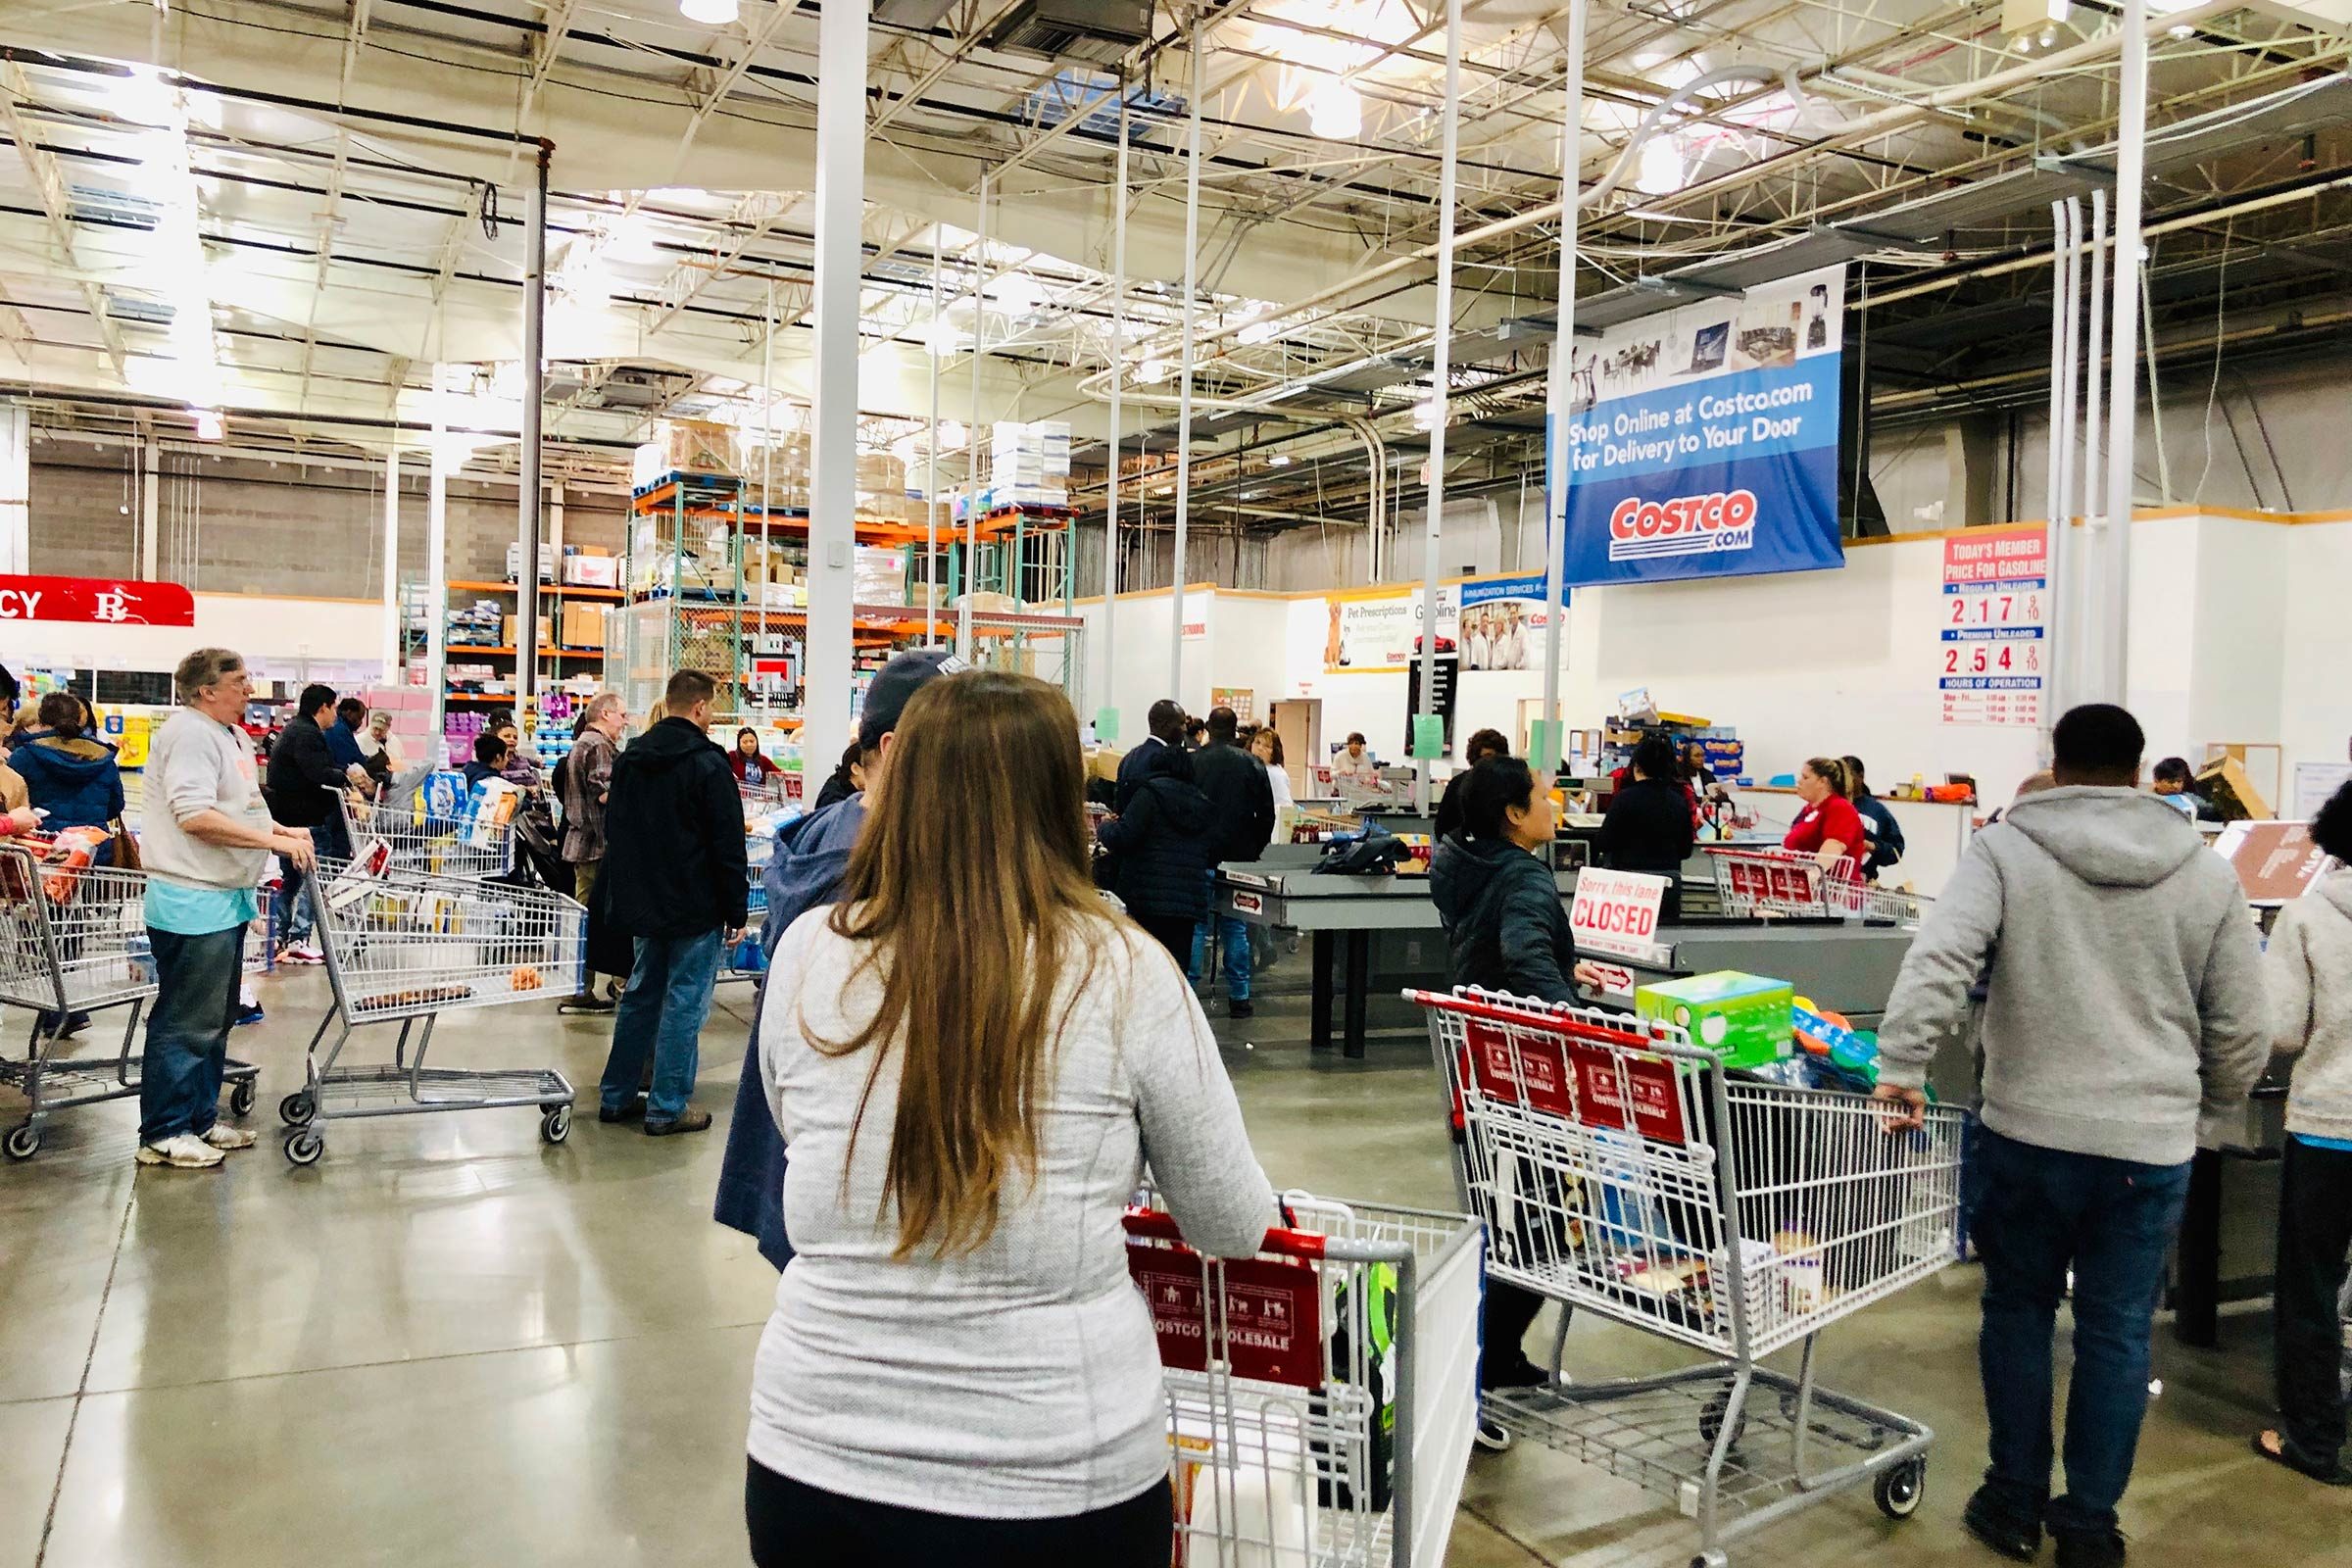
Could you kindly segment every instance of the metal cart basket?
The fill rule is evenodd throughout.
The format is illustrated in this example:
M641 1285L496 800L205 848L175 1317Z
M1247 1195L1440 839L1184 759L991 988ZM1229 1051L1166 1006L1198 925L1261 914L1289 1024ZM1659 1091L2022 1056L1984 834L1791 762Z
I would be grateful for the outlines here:
M0 1000L35 1012L24 1059L0 1058L0 1082L19 1088L28 1102L26 1114L0 1142L8 1157L23 1160L37 1152L43 1140L42 1121L56 1111L138 1095L143 1054L135 1049L139 1019L158 983L144 917L145 874L133 869L44 864L21 845L0 846ZM61 1032L73 1013L126 1008L121 1051L113 1057L60 1057ZM256 1067L229 1059L222 1072L232 1114L243 1116L254 1107Z
M465 811L438 814L427 809L419 793L371 805L355 805L344 791L334 797L356 861L369 861L373 842L382 843L386 868L397 872L480 878L501 875L514 867L515 852L513 822L469 815Z
M1434 1048L1463 1132L1458 1172L1467 1206L1490 1227L1490 1277L1708 1353L1709 1360L1659 1375L1576 1384L1559 1373L1565 1315L1546 1385L1487 1394L1486 1412L1514 1435L1557 1447L1663 1494L1699 1524L1702 1568L1724 1564L1721 1544L1832 1493L1868 1483L1889 1517L1906 1518L1919 1506L1932 1432L1922 1423L1816 1386L1813 1348L1822 1328L1940 1270L1955 1254L1964 1115L1931 1107L1923 1130L1889 1134L1882 1102L1735 1078L1669 1025L1474 991L1405 994L1427 1009ZM1803 1348L1794 1376L1759 1363L1791 1345Z
M1431 1568L1443 1562L1474 1433L1481 1227L1467 1216L1324 1201L1294 1194L1254 1258L1211 1259L1183 1245L1172 1216L1142 1206L1127 1216L1131 1273L1152 1313L1164 1365L1180 1568Z
M574 1095L570 1083L556 1069L482 1070L425 1066L431 1035L442 1012L575 996L585 981L585 910L559 893L460 876L423 875L324 860L309 886L335 1000L306 1050L306 1086L281 1102L286 1157L297 1166L314 1164L324 1152L319 1120L509 1106L537 1107L544 1141L561 1144L568 1133ZM393 1023L399 1024L391 1063L343 1065L338 1061L358 1027Z
M1854 920L1916 927L1929 901L1908 890L1885 888L1825 869L1813 855L1777 849L1701 846L1711 859L1723 914L1733 918L1769 917Z

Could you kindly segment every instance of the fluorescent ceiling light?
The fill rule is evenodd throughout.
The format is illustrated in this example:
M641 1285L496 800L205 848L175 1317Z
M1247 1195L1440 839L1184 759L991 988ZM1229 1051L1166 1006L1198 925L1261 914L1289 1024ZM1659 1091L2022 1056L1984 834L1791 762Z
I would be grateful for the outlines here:
M731 25L739 20L739 0L679 0L679 13L688 21L710 25Z
M1351 86L1338 80L1327 80L1314 87L1307 99L1311 132L1318 137L1334 140L1351 140L1360 136L1362 129L1362 112L1360 96Z
M1438 416L1437 404L1434 398L1415 405L1412 411L1412 417L1416 426L1423 429L1432 428L1437 421Z
M946 355L958 351L964 344L964 333L954 325L944 314L933 318L926 329L925 342L932 353Z
M1029 315L1037 311L1044 301L1043 290L1036 280L1024 272L1016 270L1005 274L990 287L990 294L1005 312L1016 317Z
M1275 454L1268 459L1269 466L1290 466L1294 460L1287 454Z
M632 214L612 222L601 254L610 260L627 263L653 263L665 259L659 245L660 233L658 226L641 214Z
M224 420L220 413L207 409L191 409L190 413L194 416L196 439L215 443L224 438Z
M1170 368L1166 360L1154 357L1145 359L1138 369L1137 378L1142 384L1155 384L1165 379L1169 373Z
M1273 321L1255 320L1243 325L1238 332L1239 341L1246 345L1259 345L1272 340L1279 335L1279 328Z

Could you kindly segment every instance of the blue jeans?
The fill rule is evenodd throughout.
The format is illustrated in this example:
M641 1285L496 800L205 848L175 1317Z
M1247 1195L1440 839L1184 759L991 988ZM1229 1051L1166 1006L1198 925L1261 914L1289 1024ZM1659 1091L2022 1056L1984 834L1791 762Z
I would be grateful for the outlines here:
M246 927L240 924L219 932L190 936L148 927L148 935L158 975L158 990L149 1013L140 1090L140 1142L148 1146L184 1132L203 1136L217 1121L228 1035L237 1007Z
M715 929L686 938L634 938L634 966L616 1010L613 1038L600 1087L601 1105L618 1111L637 1092L649 1051L654 1060L654 1076L645 1116L650 1126L674 1120L685 1108L699 1070L699 1036L710 1011L722 936Z
M1198 985L1202 973L1203 947L1206 942L1221 939L1223 969L1229 1002L1248 1003L1251 995L1252 956L1250 926L1242 920L1213 913L1214 870L1208 873L1212 889L1212 911L1195 929L1188 967L1188 979Z
M280 856L281 881L272 921L277 948L313 939L315 916L306 887L310 877L287 858ZM329 821L308 828L318 857L348 860L352 853L339 819L330 816Z
M1979 1149L1983 1182L1975 1234L1984 1271L1980 1357L1989 1427L1988 1488L2002 1507L2021 1522L2042 1519L2058 1534L2097 1533L2115 1528L2117 1506L2129 1483L2148 1396L2154 1308L2186 1197L2189 1165L2157 1166L2039 1148L1983 1129ZM2068 1492L2049 1501L2054 1390L2052 1336L2070 1266L2074 1274L2074 1365L2067 1407L2063 1454Z

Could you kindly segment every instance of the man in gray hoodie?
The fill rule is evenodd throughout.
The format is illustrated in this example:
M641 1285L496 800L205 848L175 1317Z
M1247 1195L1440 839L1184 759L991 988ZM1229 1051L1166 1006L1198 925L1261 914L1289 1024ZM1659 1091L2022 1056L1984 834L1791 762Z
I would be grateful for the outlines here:
M2129 1482L2147 1398L2154 1302L2182 1209L2202 1114L2226 1112L2245 1097L2269 1056L2266 1004L2255 932L2235 875L2175 808L2136 789L2145 737L2129 711L2105 704L2071 710L2054 729L2054 788L2023 800L1976 837L1912 945L1890 996L1881 1033L1881 1097L1916 1109L1937 1043L1968 1019L1970 988L1984 976L1982 1198L1974 1231L1985 1266L1980 1356L1988 1415L1990 1469L1963 1517L1980 1542L2022 1562L2037 1554L2045 1526L2057 1539L2059 1568L2106 1568L2125 1559L2115 1509ZM2067 1494L2051 1500L2052 1333L2073 1271L2076 1356L2064 1438Z

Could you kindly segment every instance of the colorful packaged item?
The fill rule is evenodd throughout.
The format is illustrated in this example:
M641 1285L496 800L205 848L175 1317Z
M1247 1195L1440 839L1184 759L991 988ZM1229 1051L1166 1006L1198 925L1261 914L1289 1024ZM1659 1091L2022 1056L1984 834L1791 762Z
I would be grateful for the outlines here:
M1687 1030L1692 1042L1716 1054L1726 1068L1757 1067L1788 1056L1791 1049L1793 989L1789 982L1727 970L1641 986L1635 993L1636 1012L1642 1018L1661 1020Z

